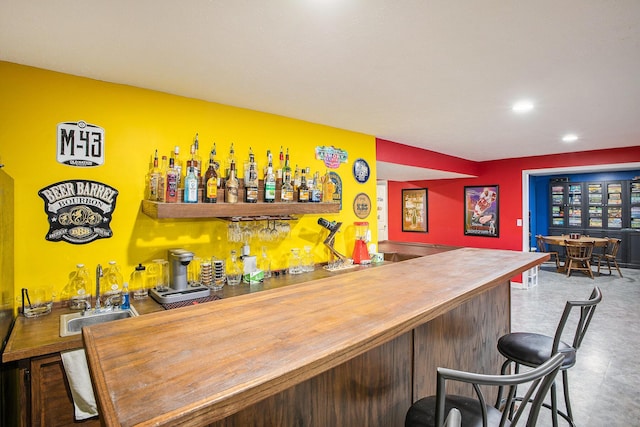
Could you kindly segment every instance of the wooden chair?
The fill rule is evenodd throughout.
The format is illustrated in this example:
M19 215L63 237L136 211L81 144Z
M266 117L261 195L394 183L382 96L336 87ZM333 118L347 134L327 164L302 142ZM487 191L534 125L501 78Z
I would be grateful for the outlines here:
M437 395L420 399L413 404L408 411L405 420L405 427L428 427L443 426L445 417L453 408L457 408L461 414L461 427L498 427L524 425L531 427L535 426L544 400L558 373L565 357L562 353L557 353L535 368L524 373L505 375L490 375L473 373L444 368L437 368ZM446 384L451 381L472 384L476 398L446 394ZM495 407L488 403L484 393L489 391L485 386L504 387L508 389L507 397L505 401L500 400ZM517 385L531 384L516 412L509 414L516 395ZM484 392L480 386L484 386ZM502 412L499 408L505 408Z
M546 243L542 235L536 235L536 243L538 252L545 253L550 253L550 260L553 261L555 256L555 261L557 270L560 270L559 252L555 251L549 251Z
M565 264L567 271L567 277L569 277L572 270L582 271L589 275L594 280L594 276L591 267L591 262L595 241L585 241L565 240L566 260Z
M617 263L616 257L621 243L621 239L613 238L607 238L609 242L602 253L593 254L594 263L596 259L598 263L597 274L600 275L600 270L602 261L605 260L607 264L609 271L609 275L613 274L612 273L611 268L611 262L617 270L621 278L623 277L620 269Z

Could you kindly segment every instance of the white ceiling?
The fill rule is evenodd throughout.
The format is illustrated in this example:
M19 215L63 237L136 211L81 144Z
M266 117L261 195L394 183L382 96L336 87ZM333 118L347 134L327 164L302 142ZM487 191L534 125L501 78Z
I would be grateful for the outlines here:
M257 110L369 134L392 141L476 161L640 145L640 0L495 0L473 1L429 0L85 0L1 0L0 5L0 60L18 63ZM531 114L521 117L511 112L511 103L526 96L537 105ZM576 132L581 138L570 145L559 141L566 132Z

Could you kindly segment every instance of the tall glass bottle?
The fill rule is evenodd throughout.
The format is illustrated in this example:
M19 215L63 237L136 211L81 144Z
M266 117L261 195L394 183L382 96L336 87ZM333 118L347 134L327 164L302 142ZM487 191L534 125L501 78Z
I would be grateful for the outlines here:
M104 284L102 288L102 299L103 297L102 306L104 307L109 306L116 307L120 305L122 296L121 295L123 283L123 276L119 267L115 260L111 260L104 272Z
M234 147L234 143L232 141L230 148L229 155L226 161L226 168L224 176L226 181L229 178L230 174L231 163L236 163L236 160ZM235 175L237 179L238 177L237 172L236 170L236 174Z
M172 157L174 161L174 168L176 169L178 178L178 188L182 188L182 181L186 170L184 170L182 158L181 160L180 155L180 147L175 145Z
M280 189L282 185L283 178L284 160L283 148L281 145L279 153L279 162L278 167L276 173L276 185L278 189Z
M238 198L239 182L236 176L236 172L235 161L231 160L229 167L229 176L226 181L225 190L225 202L230 203L238 203Z
M158 152L156 148L153 161L153 166L149 173L148 186L149 189L148 200L155 201L161 200L159 193L160 189L161 173L158 163Z
M204 177L204 194L203 201L206 203L216 203L217 201L218 178L215 166L215 152L213 148L210 154L209 165Z
M269 203L274 203L276 196L276 178L273 170L273 166L270 156L264 180L264 202Z
M322 185L318 171L316 171L314 175L313 181L313 185L310 189L310 201L315 203L322 202Z
M293 186L291 180L291 173L290 169L285 168L284 172L284 176L281 191L281 202L293 202L294 191Z
M194 167L194 172L199 182L199 186L201 186L203 173L202 166L202 159L199 154L199 140L198 133L196 133L193 144L191 146L191 162L193 169Z
M185 178L184 195L184 203L198 203L198 179L195 173L195 168L191 165L188 169L188 172Z
M254 155L250 147L249 161L248 164L248 168L245 172L245 186L244 201L248 203L256 203L258 200L258 173Z
M169 167L167 170L165 179L166 185L165 183L166 191L165 198L165 202L170 203L176 203L178 200L179 176L179 172L176 170L174 162L175 161L173 157L169 159Z
M158 201L165 202L166 198L166 173L168 169L167 155L162 155L162 161L160 169L160 175L158 183Z
M301 183L301 176L300 169L296 163L295 171L293 177L293 183L294 191L296 191L297 192L299 187Z
M307 184L306 177L306 170L304 167L301 172L300 183L297 190L298 198L298 202L304 203L309 202L309 188Z

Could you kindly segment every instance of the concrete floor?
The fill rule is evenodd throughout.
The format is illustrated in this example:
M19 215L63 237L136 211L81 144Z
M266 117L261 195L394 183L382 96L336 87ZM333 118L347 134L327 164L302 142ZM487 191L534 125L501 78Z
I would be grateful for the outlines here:
M591 325L577 354L577 364L568 371L571 401L575 424L580 427L595 427L640 426L640 269L622 269L623 279L614 270L611 276L607 273L592 279L580 272L575 272L568 278L562 273L556 272L554 263L545 263L539 271L538 285L527 290L512 288L512 331L527 331L553 335L567 300L583 300L588 298L594 286L599 286L604 297L596 310ZM550 411L543 409L537 426L551 426ZM560 408L564 408L561 382L558 382ZM560 418L560 426L568 424ZM568 324L567 330L574 331Z

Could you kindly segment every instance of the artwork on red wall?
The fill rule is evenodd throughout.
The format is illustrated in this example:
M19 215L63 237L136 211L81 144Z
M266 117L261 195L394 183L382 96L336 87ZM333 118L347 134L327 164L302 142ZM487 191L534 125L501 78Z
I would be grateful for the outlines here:
M426 187L421 189L402 189L402 232L428 232L427 203L427 191Z
M486 186L464 186L464 205L465 213L464 234L487 237L498 237L499 233L498 187L497 185L490 185Z

